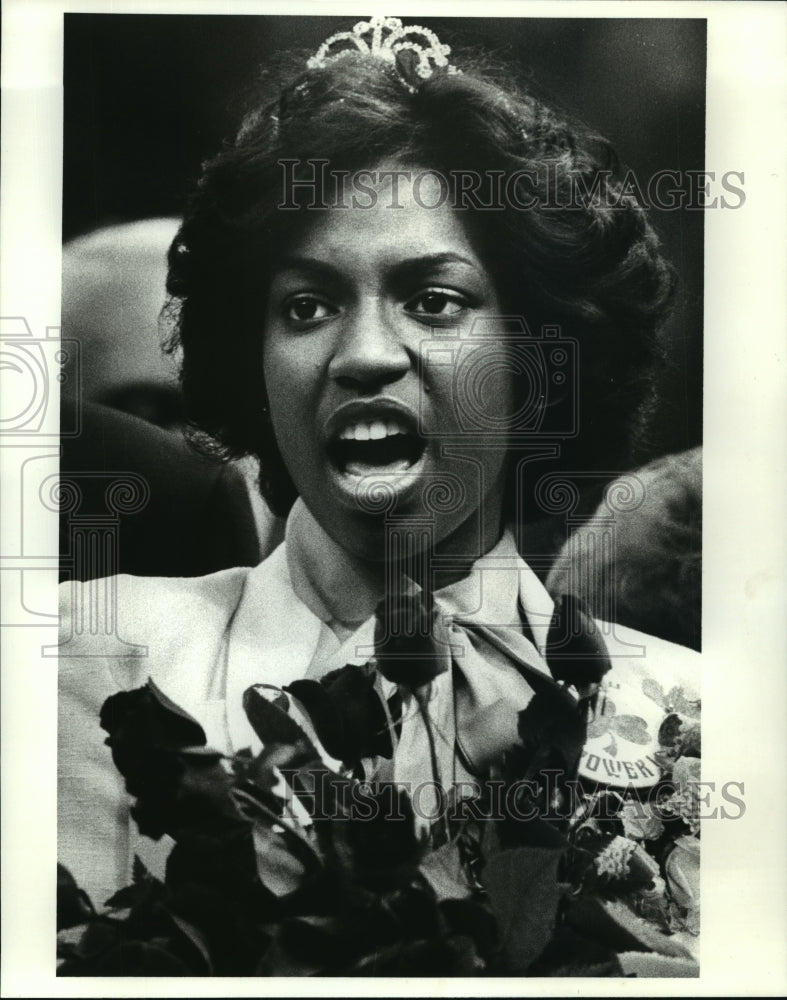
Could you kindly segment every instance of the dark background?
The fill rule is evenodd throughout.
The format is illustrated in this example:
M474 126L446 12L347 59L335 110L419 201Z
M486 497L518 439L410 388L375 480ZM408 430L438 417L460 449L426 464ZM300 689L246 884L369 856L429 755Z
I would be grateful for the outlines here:
M259 68L277 51L297 46L313 52L330 33L350 28L357 17L65 14L63 239L67 239L102 225L160 215L180 215L202 160L213 153L239 120L239 95L252 85ZM622 160L644 184L655 171L704 169L705 63L706 22L694 19L587 19L417 18L451 45L480 45L518 65L538 94L583 119L613 142ZM651 218L681 279L675 312L667 331L672 374L665 398L654 453L679 451L700 443L702 430L702 350L703 212L651 210Z

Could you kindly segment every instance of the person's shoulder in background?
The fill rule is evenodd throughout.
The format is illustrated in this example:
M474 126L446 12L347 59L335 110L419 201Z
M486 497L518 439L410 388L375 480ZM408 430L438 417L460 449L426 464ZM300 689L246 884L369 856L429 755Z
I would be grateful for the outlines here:
M577 594L594 618L615 622L655 638L652 645L661 640L697 651L701 646L702 550L702 449L698 447L680 454L665 456L611 483L603 500L590 519L574 532L557 556L547 577L547 588L553 596L563 593ZM679 655L674 649L659 645L663 657Z
M194 453L181 437L136 417L95 403L82 403L80 435L61 439L61 485L71 484L80 498L78 508L61 512L60 525L61 579L81 579L126 573L148 576L199 576L233 566L251 566L260 561L261 551L246 479L232 466L213 462ZM105 529L113 532L112 546L87 559L78 534L101 526L102 518ZM121 500L119 512L108 503L110 489ZM123 491L127 491L128 501L123 503Z

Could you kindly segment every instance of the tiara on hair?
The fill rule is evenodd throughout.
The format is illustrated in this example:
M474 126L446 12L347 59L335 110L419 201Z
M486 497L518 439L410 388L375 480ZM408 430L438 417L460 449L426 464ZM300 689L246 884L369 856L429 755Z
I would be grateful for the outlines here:
M325 40L306 64L309 69L320 68L337 59L356 54L368 55L382 59L394 67L401 82L412 94L417 89L403 77L397 66L397 55L403 51L412 51L417 58L416 72L423 80L431 77L437 67L444 68L449 75L461 72L456 67L448 63L447 57L450 53L450 46L442 44L434 32L424 27L415 25L403 27L401 19L395 17L373 16L370 20L357 22L351 31L338 32Z

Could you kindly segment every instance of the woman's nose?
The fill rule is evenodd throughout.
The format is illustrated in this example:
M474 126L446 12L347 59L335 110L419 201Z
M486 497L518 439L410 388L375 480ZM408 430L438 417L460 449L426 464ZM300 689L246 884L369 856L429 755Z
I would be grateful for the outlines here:
M342 385L349 388L373 389L400 380L411 367L411 358L399 334L395 318L387 314L383 305L376 304L350 311L345 316L329 367L329 374Z

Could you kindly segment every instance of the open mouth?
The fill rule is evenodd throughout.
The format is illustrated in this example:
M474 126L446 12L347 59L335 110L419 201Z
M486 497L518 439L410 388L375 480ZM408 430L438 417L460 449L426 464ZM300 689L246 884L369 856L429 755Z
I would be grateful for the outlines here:
M333 464L342 473L360 477L373 472L405 472L418 462L425 450L425 441L406 427L402 421L395 419L378 420L371 421L357 421L343 428L339 434L328 446L328 455Z

